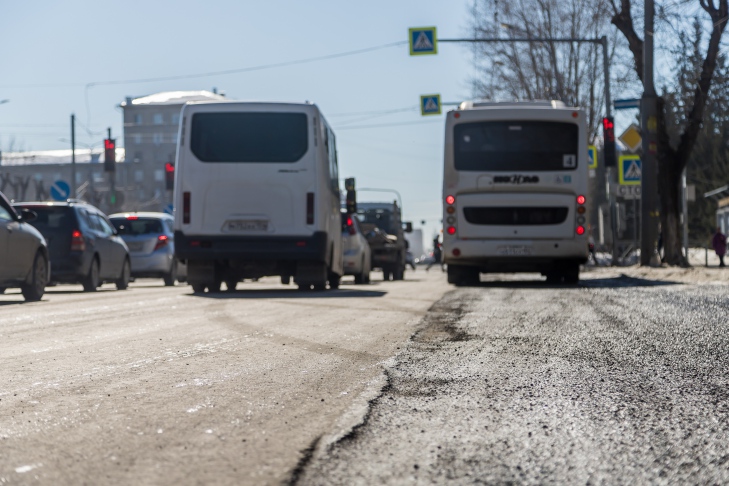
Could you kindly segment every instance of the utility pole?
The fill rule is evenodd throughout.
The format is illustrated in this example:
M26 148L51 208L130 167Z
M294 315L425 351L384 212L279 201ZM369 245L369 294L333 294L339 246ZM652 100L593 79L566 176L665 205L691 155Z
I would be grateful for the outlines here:
M115 208L118 202L117 197L115 186L115 170L109 172L110 182L110 193L109 202L113 209ZM112 140L111 133L111 127L107 127L107 136L108 140ZM114 145L114 151L115 149L115 143Z
M70 198L77 198L76 189L76 175L75 152L75 114L71 114L71 170L70 193Z
M641 101L642 168L641 181L641 196L642 200L641 209L641 254L640 263L644 266L650 265L656 249L659 217L657 177L657 117L658 113L657 98L654 83L654 0L645 0L644 40L643 51L643 77L644 91Z

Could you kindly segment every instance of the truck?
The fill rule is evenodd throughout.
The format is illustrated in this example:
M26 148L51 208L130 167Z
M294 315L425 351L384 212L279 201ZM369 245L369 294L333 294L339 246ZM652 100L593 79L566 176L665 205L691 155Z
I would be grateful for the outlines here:
M401 210L396 200L392 202L366 202L357 204L356 211L361 222L361 226L371 249L372 260L371 269L382 269L384 280L403 280L406 266L406 255L408 247L404 234L412 231L412 223L402 223Z

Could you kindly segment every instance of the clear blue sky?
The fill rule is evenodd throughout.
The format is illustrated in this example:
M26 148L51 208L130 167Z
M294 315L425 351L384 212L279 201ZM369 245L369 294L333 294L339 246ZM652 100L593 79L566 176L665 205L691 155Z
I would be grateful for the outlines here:
M108 126L121 141L122 114L118 106L127 96L135 97L162 91L218 88L231 98L242 100L311 101L319 106L336 132L342 177L356 176L358 187L391 188L401 192L406 220L428 220L424 233L427 244L440 220L443 141L443 116L421 117L418 108L420 94L440 93L444 102L471 99L472 56L467 46L441 43L438 56L410 56L407 44L329 60L247 72L186 78L182 76L240 69L347 52L406 41L408 27L435 25L441 38L467 37L470 0L372 0L365 2L334 0L294 0L193 2L188 0L152 1L45 0L32 2L5 2L0 20L1 63L0 98L10 101L0 105L0 150L39 150L68 148L70 114L77 114L77 147L100 147ZM359 199L390 199L389 194L360 193ZM179 76L176 80L133 82L124 81Z

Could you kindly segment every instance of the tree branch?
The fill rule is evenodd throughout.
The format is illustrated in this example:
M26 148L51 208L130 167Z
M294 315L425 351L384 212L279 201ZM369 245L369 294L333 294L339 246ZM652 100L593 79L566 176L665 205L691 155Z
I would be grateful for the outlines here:
M621 5L620 10L612 17L611 22L624 35L628 42L629 48L634 57L635 67L639 80L643 83L643 41L635 31L631 13L631 0L621 0Z

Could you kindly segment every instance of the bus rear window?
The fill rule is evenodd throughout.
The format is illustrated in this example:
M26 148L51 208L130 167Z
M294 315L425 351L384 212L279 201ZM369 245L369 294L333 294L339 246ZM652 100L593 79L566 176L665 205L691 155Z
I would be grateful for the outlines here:
M455 169L463 171L506 171L510 172L523 171L559 171L576 169L578 164L578 126L572 123L533 121L490 121L454 125L454 155Z
M248 163L292 163L301 159L308 149L307 115L303 113L237 112L194 114L192 118L190 147L194 155L202 162Z

